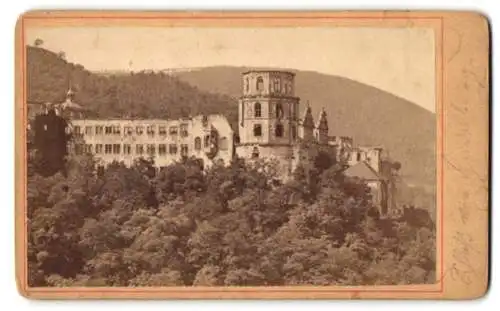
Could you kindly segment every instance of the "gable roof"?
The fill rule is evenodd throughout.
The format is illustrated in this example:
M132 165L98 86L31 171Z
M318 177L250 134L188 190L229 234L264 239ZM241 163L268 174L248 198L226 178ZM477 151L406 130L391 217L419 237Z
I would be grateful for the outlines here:
M79 111L83 111L84 109L82 106L74 102L69 99L66 100L66 101L58 105L59 107L63 109L67 109Z
M376 180L376 181L381 180L380 176L375 171L372 167L365 162L364 161L360 162L359 162L352 166L346 169L344 172L345 175L351 177L356 177L367 180L371 181Z

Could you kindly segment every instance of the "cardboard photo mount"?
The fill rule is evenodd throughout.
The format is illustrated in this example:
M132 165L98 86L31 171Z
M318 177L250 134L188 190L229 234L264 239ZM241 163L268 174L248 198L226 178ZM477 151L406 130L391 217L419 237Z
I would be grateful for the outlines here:
M487 17L477 12L406 11L242 12L160 12L106 11L33 11L21 15L16 26L16 221L16 267L17 285L21 295L35 299L75 299L79 298L172 299L475 299L485 295L489 285L489 176L490 32ZM435 34L436 112L437 224L437 253L436 283L427 285L369 286L343 287L339 286L233 287L150 287L146 288L104 287L31 288L27 284L26 157L26 109L27 89L25 41L26 30L32 27L85 26L104 26L124 26L193 27L385 27L431 27Z

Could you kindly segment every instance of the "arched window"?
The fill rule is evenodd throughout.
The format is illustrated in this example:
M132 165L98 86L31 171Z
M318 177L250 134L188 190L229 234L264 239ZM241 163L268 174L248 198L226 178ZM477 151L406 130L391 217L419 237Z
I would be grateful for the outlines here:
M261 137L262 135L262 126L259 124L258 124L254 125L254 127L253 132L255 137Z
M259 151L258 147L254 147L252 153L252 158L258 158L259 156Z
M261 104L258 102L257 101L254 105L254 117L261 117L262 113L261 108Z
M195 150L200 150L201 148L201 139L200 137L196 137L195 140L194 145L195 143Z
M245 80L245 91L248 92L249 90L249 81L248 76Z
M284 129L282 124L277 124L275 128L275 136L278 137L283 137Z
M276 118L278 118L278 119L283 117L283 108L282 103L277 103L276 106Z
M259 91L263 90L263 88L264 82L262 77L258 77L256 81L256 90Z

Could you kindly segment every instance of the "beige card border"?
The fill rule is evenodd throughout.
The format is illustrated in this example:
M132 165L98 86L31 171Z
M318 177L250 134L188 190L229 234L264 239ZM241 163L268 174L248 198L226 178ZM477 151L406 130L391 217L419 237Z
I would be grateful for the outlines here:
M488 280L487 264L488 246L488 128L482 125L488 118L488 56L489 44L487 20L478 13L423 12L189 12L76 11L27 12L20 17L16 26L16 220L16 275L19 292L25 297L46 299L95 298L124 298L133 299L156 298L204 299L217 298L273 299L374 298L417 298L426 299L449 298L470 298L482 296L486 292ZM308 286L286 287L169 287L133 288L117 287L95 288L31 288L27 286L26 195L26 108L25 104L26 92L24 33L28 27L86 26L143 26L174 27L184 26L207 27L242 27L257 26L274 27L307 26L336 27L340 26L359 27L432 27L435 32L436 79L436 100L437 206L437 255L436 284L399 286L362 286L346 287L334 286L318 287ZM482 210L468 211L468 222L461 225L451 221L460 203L448 190L448 184L454 183L470 185L464 177L453 173L458 171L463 173L462 164L480 177L480 182L486 181L484 189L469 195ZM454 131L458 120L467 132L477 134L467 147L475 149L480 154L486 154L486 158L463 157L451 162L446 154L460 148L460 136L456 139ZM470 268L470 262L464 263L457 259L455 252L460 245L460 258L466 253L481 263L480 268ZM471 254L471 246L456 241L457 234L481 246L474 246L475 254ZM477 66L469 70L469 77L460 72L468 62L476 62ZM487 229L467 231L467 238L462 235L470 224L472 217L475 225ZM449 113L451 107L460 107L461 118ZM461 100L468 98L473 93L480 104ZM463 83L468 83L467 91L463 90ZM450 37L455 32L459 37ZM459 40L458 48L453 48ZM450 89L457 93L450 94Z

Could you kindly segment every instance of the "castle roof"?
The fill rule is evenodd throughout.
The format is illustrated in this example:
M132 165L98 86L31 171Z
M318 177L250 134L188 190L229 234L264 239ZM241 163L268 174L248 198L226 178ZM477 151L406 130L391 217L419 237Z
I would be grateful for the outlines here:
M306 109L304 112L304 114L301 124L305 127L313 128L314 126L314 120L312 115L312 111L310 105L308 104Z
M78 104L74 101L75 94L76 94L71 85L66 94L66 98L64 102L60 103L61 104L52 105L52 107L66 111L71 111L82 112L87 110L82 106Z
M345 175L351 177L355 177L370 181L377 181L381 180L381 178L370 165L363 161L362 161L346 169L344 172Z
M208 121L222 120L228 123L227 117L221 114L211 114L207 115L197 115L190 118L167 118L163 119L159 118L139 117L130 118L120 117L86 117L82 119L73 120L74 123L84 123L88 122L95 123L114 123L112 122L121 123L136 123L141 125L149 123L153 124L157 123L161 123L165 125L178 125L184 122L203 122L203 117L206 116Z
M68 109L72 110L81 111L85 110L82 106L74 102L70 99L67 99L67 100L59 105L59 107L65 110Z
M328 130L328 126L327 115L325 109L323 108L319 115L318 120L315 128L322 129Z

